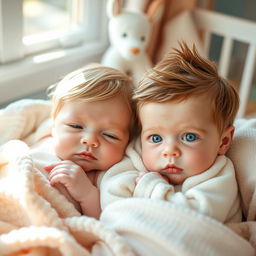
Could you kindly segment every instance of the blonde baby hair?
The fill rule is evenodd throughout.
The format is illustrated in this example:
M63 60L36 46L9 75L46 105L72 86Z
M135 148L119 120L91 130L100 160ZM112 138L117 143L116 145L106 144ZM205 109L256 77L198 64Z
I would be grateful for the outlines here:
M131 113L132 119L131 130L134 122L134 106L132 98L133 91L134 87L132 81L127 75L120 71L116 69L100 65L101 64L92 64L76 70L70 73L63 78L60 82L55 85L49 87L48 94L51 99L53 104L52 111L52 117L55 118L66 101L67 102L77 100L83 100L89 102L99 101L109 99L117 95L121 95L126 103Z
M74 71L65 76L60 82L54 85L49 88L49 96L52 100L53 104L52 113L52 117L55 118L58 113L65 102L82 99L88 102L99 101L109 99L119 94L123 96L128 105L128 106L131 111L132 101L133 85L129 77L125 74L113 68L103 66L99 64L93 64Z
M179 102L198 95L207 95L211 100L211 107L213 115L213 119L217 126L220 133L221 133L228 127L233 124L239 105L239 97L234 87L226 80L219 76L216 65L212 62L201 57L194 46L191 51L185 42L180 43L180 49L176 49L171 53L167 54L158 64L147 72L135 91L134 99L137 103L137 113L143 104L150 102L155 102L159 103L164 102Z

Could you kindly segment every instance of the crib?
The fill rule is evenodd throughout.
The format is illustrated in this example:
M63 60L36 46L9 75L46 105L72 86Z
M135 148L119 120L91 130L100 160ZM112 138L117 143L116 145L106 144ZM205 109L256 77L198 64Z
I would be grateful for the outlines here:
M246 44L248 47L245 61L243 64L242 76L241 77L239 89L240 99L240 106L237 117L240 118L245 116L247 104L249 99L250 91L252 87L255 68L256 46L256 23L251 21L222 14L199 8L197 8L191 12L197 27L204 32L204 50L208 55L212 39L212 35L217 35L223 38L218 66L220 74L224 77L228 78L229 69L232 62L232 51L234 47L234 41Z

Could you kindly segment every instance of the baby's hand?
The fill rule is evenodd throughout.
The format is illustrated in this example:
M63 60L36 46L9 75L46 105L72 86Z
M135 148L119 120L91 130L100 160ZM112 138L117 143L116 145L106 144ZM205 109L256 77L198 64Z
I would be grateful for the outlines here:
M48 166L47 165L44 169L49 173L48 178L52 186L56 185L57 183L61 183L68 191L72 197L72 198L78 202L82 202L83 199L85 195L89 193L91 189L95 189L93 185L84 171L81 167L71 161L67 160L65 160L61 162L54 165Z

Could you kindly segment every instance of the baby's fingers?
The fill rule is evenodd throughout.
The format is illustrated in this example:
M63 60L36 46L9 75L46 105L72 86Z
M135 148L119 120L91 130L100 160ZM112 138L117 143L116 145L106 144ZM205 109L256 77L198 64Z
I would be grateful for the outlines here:
M70 177L65 174L61 173L56 173L58 174L53 175L50 177L49 178L50 184L53 186L57 184L57 183L61 183L61 184L65 185L69 183Z
M52 179L54 176L62 174L68 176L72 176L72 172L69 172L71 171L61 166L55 166L48 174L48 179L51 180L52 180Z
M51 165L45 166L44 169L46 172L50 172L51 171L56 167L58 166L59 167L66 168L70 168L74 166L78 166L76 165L71 161L67 160L65 160Z
M48 172L49 172L59 164L51 164L53 165L45 166L44 169L47 173Z

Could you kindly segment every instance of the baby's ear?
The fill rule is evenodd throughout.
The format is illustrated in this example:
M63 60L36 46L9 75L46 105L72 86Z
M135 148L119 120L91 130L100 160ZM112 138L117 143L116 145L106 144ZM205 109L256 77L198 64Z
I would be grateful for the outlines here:
M218 153L219 155L223 155L227 152L231 145L234 133L235 128L234 127L232 124L231 126L230 126L222 133L221 138L221 142Z

